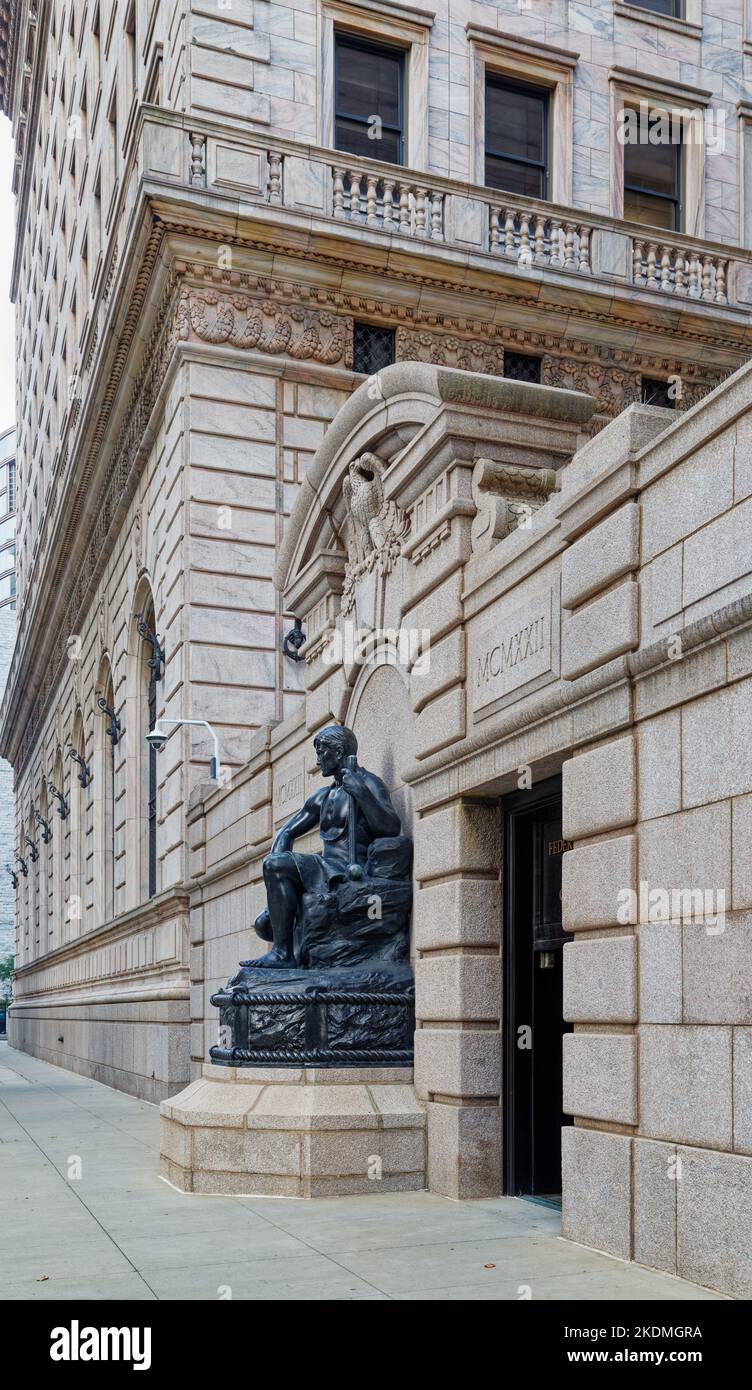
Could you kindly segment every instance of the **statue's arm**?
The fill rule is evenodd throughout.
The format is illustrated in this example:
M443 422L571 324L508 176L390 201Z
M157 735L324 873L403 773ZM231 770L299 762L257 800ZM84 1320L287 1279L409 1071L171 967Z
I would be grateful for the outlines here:
M320 822L321 806L329 788L320 788L307 799L302 808L289 818L277 833L272 842L271 852L276 853L290 850L295 840L315 827Z
M360 769L356 777L359 785L356 797L359 811L364 817L374 837L383 837L398 836L401 832L401 823L400 818L393 806L386 786L376 775Z

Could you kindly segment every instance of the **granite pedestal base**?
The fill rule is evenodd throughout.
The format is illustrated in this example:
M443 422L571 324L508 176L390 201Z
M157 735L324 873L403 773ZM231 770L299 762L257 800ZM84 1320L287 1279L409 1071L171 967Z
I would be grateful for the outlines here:
M341 1069L248 1067L230 1068L206 1064L201 1077L161 1105L161 1173L171 1184L185 1192L267 1196L308 1197L422 1190L425 1186L425 1114L414 1094L411 1068L366 1067Z

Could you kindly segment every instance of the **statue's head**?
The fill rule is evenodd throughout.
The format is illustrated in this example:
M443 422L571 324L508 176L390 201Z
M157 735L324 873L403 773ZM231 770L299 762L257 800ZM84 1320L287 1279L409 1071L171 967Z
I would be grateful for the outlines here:
M319 766L324 775L331 775L341 767L347 757L356 755L358 746L357 739L353 731L341 725L331 725L318 732L313 739Z

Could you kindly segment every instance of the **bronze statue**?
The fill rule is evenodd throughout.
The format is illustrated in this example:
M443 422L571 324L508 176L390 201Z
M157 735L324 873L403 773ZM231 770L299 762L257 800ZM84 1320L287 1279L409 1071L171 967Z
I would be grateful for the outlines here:
M255 928L262 939L273 940L272 950L250 963L255 968L288 968L296 965L294 950L294 931L303 896L310 893L326 900L334 888L349 879L354 882L365 877L369 850L376 840L400 836L401 824L382 779L357 764L357 739L351 729L334 724L319 732L314 739L317 761L323 775L334 779L332 783L315 791L277 833L262 868L267 892L267 909L256 919ZM295 840L319 824L324 853L295 853L292 847Z
M212 999L220 1014L220 1041L210 1049L211 1061L223 1066L410 1066L413 1058L414 988L409 959L409 928L412 899L412 840L400 834L400 821L383 780L357 763L357 740L352 730L335 724L320 731L314 739L318 765L331 782L313 793L276 834L263 868L268 904L255 920L256 933L272 947L258 959L240 961L240 969ZM321 853L296 853L295 840L318 825L323 845Z

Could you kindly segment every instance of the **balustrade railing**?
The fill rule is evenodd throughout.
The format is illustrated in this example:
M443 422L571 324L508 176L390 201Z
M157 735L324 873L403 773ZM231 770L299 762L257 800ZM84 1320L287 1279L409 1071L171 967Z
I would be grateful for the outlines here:
M414 180L360 170L346 165L338 165L332 169L332 213L335 218L370 227L436 241L444 241L443 216L443 195L427 185Z
M632 225L596 213L583 218L570 208L511 198L489 189L369 161L333 157L331 150L308 149L306 157L313 181L320 179L322 214L355 226L486 253L522 270L539 268L582 276L605 276L651 291L657 291L717 305L747 303L752 275L752 256L739 248L724 248L691 237L668 239L647 229L642 236ZM293 157L296 170L302 160L299 148L281 143L270 148L253 143L266 160L266 180L262 176L260 195L270 205L296 207L295 177L288 192L286 175L287 159ZM206 136L189 133L189 181L202 185L207 178ZM302 207L310 212L308 193Z
M721 304L728 304L728 279L729 257L654 239L633 237L632 280L635 285L651 289L657 289L688 297Z
M489 251L516 262L519 267L540 266L591 273L590 251L592 227L584 223L547 215L542 212L504 203L491 203L489 207Z

